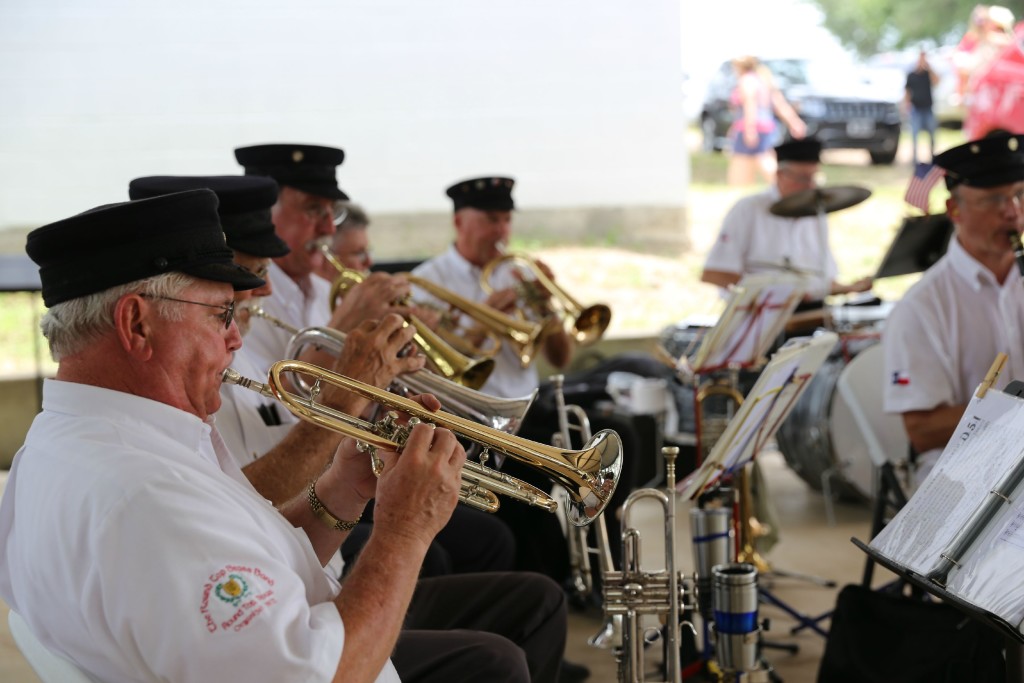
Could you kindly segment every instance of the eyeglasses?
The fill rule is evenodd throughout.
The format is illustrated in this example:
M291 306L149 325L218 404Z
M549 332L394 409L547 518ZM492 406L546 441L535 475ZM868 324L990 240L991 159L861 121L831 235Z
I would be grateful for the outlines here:
M140 293L141 297L157 300L162 300L197 305L221 310L224 312L217 316L224 324L224 330L229 329L234 318L235 312L235 302L233 301L227 305L219 305L180 299L170 297L153 295L146 293Z
M328 220L337 225L335 221L335 215L333 205L309 204L302 208L302 211L311 222L318 223L324 220Z
M1006 209L1008 205L1013 204L1020 210L1024 205L1024 187L1013 192L1004 194L994 194L968 200L968 202L981 211L995 213L1003 213Z

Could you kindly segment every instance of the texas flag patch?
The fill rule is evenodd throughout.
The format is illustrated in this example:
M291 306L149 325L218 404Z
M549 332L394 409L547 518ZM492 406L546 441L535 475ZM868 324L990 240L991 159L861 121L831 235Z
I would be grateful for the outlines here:
M905 386L910 385L910 378L905 372L897 371L892 373L892 384L894 385Z

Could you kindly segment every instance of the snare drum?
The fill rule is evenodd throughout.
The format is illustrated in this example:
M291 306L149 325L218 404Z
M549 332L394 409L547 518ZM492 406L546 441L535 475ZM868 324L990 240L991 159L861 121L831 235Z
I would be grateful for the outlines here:
M776 434L776 442L788 465L815 490L823 490L823 476L830 476L830 489L842 498L852 500L868 500L872 495L874 464L864 446L864 439L848 403L837 387L840 382L848 382L853 375L877 374L877 387L880 395L883 380L881 366L870 368L857 361L861 352L880 343L878 334L846 335L815 375ZM879 356L873 351L866 360L868 365L876 366ZM881 398L871 398L878 406Z

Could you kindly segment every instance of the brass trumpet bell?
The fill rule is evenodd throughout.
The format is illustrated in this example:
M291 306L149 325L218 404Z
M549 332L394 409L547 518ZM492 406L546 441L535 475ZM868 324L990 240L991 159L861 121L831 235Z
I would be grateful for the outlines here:
M446 428L482 446L518 460L541 471L567 490L566 513L568 521L576 526L584 526L594 520L606 507L616 487L622 468L622 444L617 434L609 430L600 431L578 451L547 446L480 425L470 420L443 412L432 412L413 401L308 363L283 359L271 366L267 383L263 384L241 376L230 368L225 370L223 381L239 385L280 401L296 416L366 444L374 458L373 449L380 448L400 451L402 438L395 440L394 415L372 424L341 412L316 401L323 384L352 392L394 411L401 411L420 421ZM499 505L496 494L500 493L553 512L558 505L551 497L526 483L487 467L483 456L481 464L469 460L463 470L460 500L484 510L495 511ZM308 398L284 391L282 376L286 373L304 374L313 380Z
M415 328L414 341L426 357L432 369L443 377L473 389L478 389L484 385L495 367L495 361L491 358L474 359L464 355L454 348L422 321L415 316L409 316L407 323ZM359 271L344 266L331 251L326 242L316 241L316 246L324 253L325 257L340 272L332 284L329 296L331 311L335 308L337 299L352 288L365 280L365 275Z
M524 254L506 253L492 260L483 267L480 278L481 285L488 294L494 290L490 282L493 273L501 264L509 262L522 266L532 274L534 280L521 282L520 295L521 306L532 309L540 319L553 317L578 344L585 346L600 340L610 323L612 309L603 303L584 307L566 291L545 274L534 259ZM546 291L550 296L545 296L541 290Z

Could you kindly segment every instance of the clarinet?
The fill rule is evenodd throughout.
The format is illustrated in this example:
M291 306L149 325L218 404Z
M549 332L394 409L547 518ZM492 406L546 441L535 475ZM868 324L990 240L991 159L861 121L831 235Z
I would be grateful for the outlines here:
M1022 243L1020 234L1016 231L1010 231L1008 235L1018 268L1022 276L1024 276L1024 246Z

